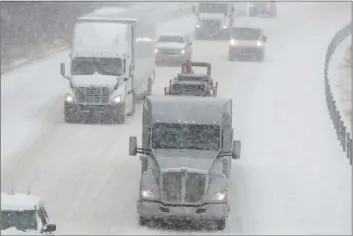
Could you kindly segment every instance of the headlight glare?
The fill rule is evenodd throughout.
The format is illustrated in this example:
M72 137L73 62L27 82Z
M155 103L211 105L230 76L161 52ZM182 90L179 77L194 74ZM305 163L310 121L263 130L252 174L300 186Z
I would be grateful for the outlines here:
M257 46L260 47L263 45L261 41L257 41Z
M196 24L196 28L200 28L200 24Z
M72 103L74 100L73 96L69 94L66 94L65 101L69 103Z
M227 195L225 191L221 191L221 192L216 193L212 196L211 200L214 201L223 201L225 200Z
M185 50L183 50L185 49L181 50L181 54L185 54Z
M155 49L155 53L158 53L158 49Z
M113 100L114 103L120 103L121 101L121 97L122 96L118 95L114 97Z
M141 192L141 196L146 199L151 199L155 198L155 196L153 192L149 190L142 190Z
M230 40L230 45L233 46L236 44L236 41L233 39Z

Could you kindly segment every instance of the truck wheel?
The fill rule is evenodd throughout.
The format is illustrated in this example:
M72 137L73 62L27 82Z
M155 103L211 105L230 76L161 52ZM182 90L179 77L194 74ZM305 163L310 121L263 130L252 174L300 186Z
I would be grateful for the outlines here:
M140 226L144 226L148 224L149 222L148 218L140 216L139 217L139 224Z
M216 230L220 230L221 231L225 229L226 222L225 218L224 220L218 220L214 223L216 223Z
M130 111L128 112L127 116L133 116L135 114L136 110L136 97L135 92L133 92L132 97L132 102L131 106L132 106Z
M147 172L148 166L148 160L142 160L141 163L141 174L143 174L146 170Z

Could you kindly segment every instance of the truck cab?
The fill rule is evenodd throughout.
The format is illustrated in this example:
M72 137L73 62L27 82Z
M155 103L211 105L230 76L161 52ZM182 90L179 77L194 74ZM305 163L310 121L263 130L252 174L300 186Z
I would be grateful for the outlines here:
M229 39L228 29L233 25L233 19L235 10L232 3L220 2L200 2L193 6L193 12L197 17L197 21L195 27L195 39Z
M134 114L135 110L136 95L134 86L135 82L135 59L134 55L135 35L135 28L136 20L125 18L114 18L83 17L76 20L73 36L70 55L70 68L68 74L64 63L61 63L60 71L62 76L69 80L69 90L66 94L64 100L64 116L66 122L76 122L80 123L87 122L118 123L123 124L127 116Z
M233 140L232 115L232 100L211 97L207 98L182 96L148 96L144 102L143 113L142 147L137 149L137 137L130 137L129 145L130 155L134 156L141 153L142 169L140 187L140 197L137 205L140 216L140 224L144 224L149 220L157 218L167 220L172 218L189 219L193 222L204 219L215 223L216 228L220 230L224 229L229 210L229 205L227 199L228 181L231 170L231 160L240 158L240 141ZM185 206L190 207L186 212Z

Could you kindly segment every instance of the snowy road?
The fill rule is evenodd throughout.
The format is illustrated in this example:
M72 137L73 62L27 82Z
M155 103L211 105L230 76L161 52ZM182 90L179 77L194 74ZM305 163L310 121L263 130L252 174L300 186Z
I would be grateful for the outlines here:
M323 65L325 50L334 33L349 21L349 3L283 3L278 5L279 19L259 21L266 25L268 40L266 59L263 63L227 62L227 41L195 41L193 45L193 59L212 62L213 78L219 81L219 96L233 98L234 125L243 144L242 159L233 164L231 195L231 215L225 233L262 234L351 234L351 169L339 147L325 106L323 75ZM66 52L57 54L22 68L2 78L2 124L15 135L25 131L29 134L25 139L28 145L8 154L5 166L2 170L2 190L9 190L13 184L17 190L26 191L30 181L32 193L44 199L52 221L58 225L58 233L109 234L177 234L173 231L154 230L138 226L136 208L140 171L139 158L128 156L128 135L141 136L141 109L123 125L86 125L64 124L62 114L63 93L68 82L59 75L59 63L66 58ZM154 93L162 93L164 85L180 70L176 67L158 67ZM176 29L191 30L195 19L191 17L164 23L161 30ZM3 147L10 150L17 145L9 142ZM35 135L23 126L41 131ZM35 103L40 101L42 105L38 107Z

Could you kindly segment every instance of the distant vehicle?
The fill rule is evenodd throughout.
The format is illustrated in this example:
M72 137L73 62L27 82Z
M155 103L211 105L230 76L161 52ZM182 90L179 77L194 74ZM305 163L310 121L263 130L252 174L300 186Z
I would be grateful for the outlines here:
M164 33L159 36L156 47L155 51L156 55L156 64L175 64L179 65L184 62L188 59L191 60L192 54L192 43L189 34L173 33L167 33L169 34Z
M36 235L47 234L52 235L55 230L56 232L56 224L49 224L49 218L43 204L39 198L31 195L21 194L13 194L1 193L1 235L23 235L27 234Z
M70 57L70 71L67 76L65 70L65 65L61 62L61 73L70 83L70 91L65 95L64 106L64 116L66 122L75 122L79 123L88 122L117 123L123 124L127 116L132 116L135 112L135 105L136 101L139 97L143 97L152 93L152 85L155 73L155 26L155 22L139 18L113 18L91 17L83 17L77 19L74 29Z
M200 2L193 6L193 11L197 17L197 21L195 25L195 39L224 39L229 40L229 28L232 27L234 14L235 10L232 3L216 2Z
M232 61L232 60L237 59L244 57L250 58L252 60L263 61L265 54L266 43L267 39L262 29L256 28L238 27L231 29L231 36L230 40L229 47L228 59Z
M276 2L272 1L268 1L266 2L252 2L248 3L248 13L250 17L256 17L260 16L267 17L275 18L277 15L277 9Z
M178 74L173 80L170 80L170 85L166 87L164 91L165 95L172 95L195 96L217 96L218 88L218 82L214 83L213 79L211 77L211 64L204 62L191 62L191 67L203 67L207 68L207 74L190 74L186 73L186 63L182 63L182 73Z
M232 159L240 159L240 141L233 140L232 115L232 100L212 97L164 96L148 96L144 101L143 109L142 140L142 148L137 148L137 137L130 137L129 155L136 156L138 152L142 163L139 199L137 205L140 225L144 225L155 219L168 221L173 219L190 221L190 223L206 221L211 223L218 230L224 230L230 207L228 203L228 185L231 169Z

